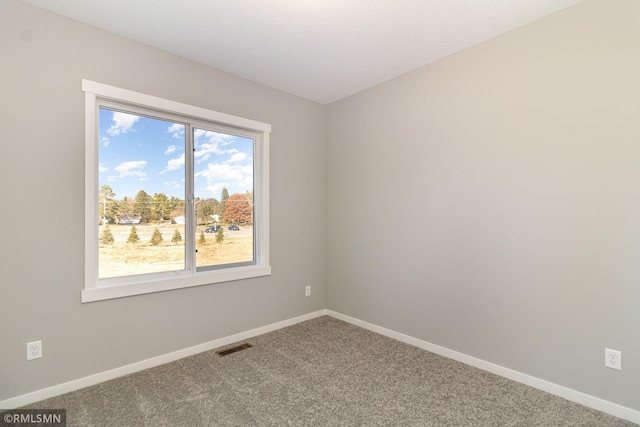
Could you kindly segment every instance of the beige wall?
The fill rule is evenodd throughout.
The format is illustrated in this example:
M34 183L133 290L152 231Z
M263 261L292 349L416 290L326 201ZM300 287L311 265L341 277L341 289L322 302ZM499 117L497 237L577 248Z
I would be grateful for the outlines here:
M1 198L0 247L0 400L5 399L311 312L325 307L325 107L270 89L11 0L0 0L0 192ZM82 78L191 104L271 124L271 262L273 274L269 277L83 304L79 304L84 275L84 122ZM44 358L27 363L25 342L42 339ZM304 285L314 285L313 297L304 298Z
M634 0L588 1L391 81L328 106L328 308L460 352L638 410L640 406L640 50L640 3ZM623 372L604 368L604 347L623 351Z
M325 107L234 77L11 0L0 0L0 153L1 237L0 265L0 400L104 371L327 307L327 308L635 409L640 409L639 277L640 273L640 139L640 4L634 0L588 1L372 89ZM271 277L81 304L83 282L84 154L82 77L273 124L271 151ZM623 351L623 372L603 368L604 346ZM42 339L45 357L31 363L25 360L25 342ZM303 286L313 284L313 298L304 298Z

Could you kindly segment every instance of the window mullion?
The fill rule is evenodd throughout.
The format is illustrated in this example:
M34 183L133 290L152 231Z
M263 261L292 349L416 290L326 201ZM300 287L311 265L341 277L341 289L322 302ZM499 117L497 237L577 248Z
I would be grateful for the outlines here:
M194 274L196 270L195 242L196 226L196 216L194 200L194 149L193 126L188 122L185 126L185 211L185 250L186 270Z

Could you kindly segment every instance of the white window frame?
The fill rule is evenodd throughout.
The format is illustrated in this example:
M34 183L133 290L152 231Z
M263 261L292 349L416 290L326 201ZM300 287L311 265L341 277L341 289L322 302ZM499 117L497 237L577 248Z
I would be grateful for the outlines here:
M270 275L271 271L269 259L269 137L272 125L166 99L83 79L82 90L85 94L85 286L80 298L83 303L102 300L244 279ZM121 280L102 282L98 279L99 238L98 233L98 120L97 120L99 100L128 104L137 107L180 116L213 124L251 132L257 135L254 152L254 226L255 264L201 271L197 271L193 268L165 274L156 274L127 276ZM186 196L188 204L193 204L192 188Z

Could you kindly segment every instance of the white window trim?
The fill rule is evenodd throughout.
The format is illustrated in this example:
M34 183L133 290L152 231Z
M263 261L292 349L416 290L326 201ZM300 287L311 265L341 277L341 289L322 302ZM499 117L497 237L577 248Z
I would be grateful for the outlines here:
M269 137L272 125L206 109L83 79L82 90L85 94L85 274L85 287L81 295L82 303L176 289L265 276L271 274L269 259ZM233 267L194 273L190 272L176 272L176 276L159 278L150 276L147 281L138 280L134 283L119 285L98 285L98 204L98 166L96 105L98 98L124 102L152 109L248 130L259 133L261 137L258 145L261 153L255 156L256 168L256 187L254 191L256 214L254 219L257 232L255 236L256 256L256 265Z

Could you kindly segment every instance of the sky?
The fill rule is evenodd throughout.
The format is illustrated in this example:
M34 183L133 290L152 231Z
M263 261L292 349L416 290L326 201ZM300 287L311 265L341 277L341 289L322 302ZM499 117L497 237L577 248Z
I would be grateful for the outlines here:
M141 189L152 196L156 193L162 193L185 200L185 125L162 120L115 111L100 107L99 113L99 186L109 185L115 193L115 199L121 200L126 196L133 198ZM223 187L231 194L253 191L253 139L202 129L194 129L194 179L195 197L220 199Z

